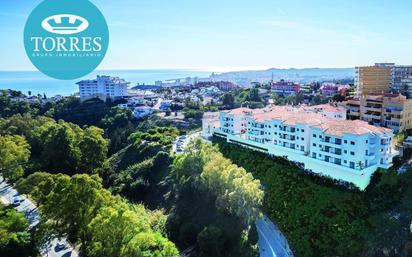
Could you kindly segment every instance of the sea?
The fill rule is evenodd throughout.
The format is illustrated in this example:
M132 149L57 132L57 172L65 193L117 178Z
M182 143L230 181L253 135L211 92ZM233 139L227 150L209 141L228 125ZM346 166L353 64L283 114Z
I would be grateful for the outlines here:
M132 87L138 84L154 85L154 82L159 80L164 82L168 80L180 79L190 77L208 78L213 73L210 71L188 70L158 69L160 70L105 70L95 71L84 77L76 80L59 80L51 78L37 71L0 71L0 89L11 89L20 91L27 95L30 90L32 95L42 94L46 94L47 97L58 95L68 96L78 92L78 87L75 83L84 79L94 79L98 75L103 75L116 76L124 79L129 82L131 87Z

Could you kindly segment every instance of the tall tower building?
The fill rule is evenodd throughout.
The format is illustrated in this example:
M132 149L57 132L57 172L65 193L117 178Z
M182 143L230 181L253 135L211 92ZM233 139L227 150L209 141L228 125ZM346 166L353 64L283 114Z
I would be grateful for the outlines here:
M393 78L392 91L403 94L409 98L412 98L412 66L395 66L393 69Z
M356 67L355 83L356 85L356 92L358 96L376 93L385 93L390 92L393 80L393 76L392 75L393 71L394 63L375 63L375 66L366 66Z

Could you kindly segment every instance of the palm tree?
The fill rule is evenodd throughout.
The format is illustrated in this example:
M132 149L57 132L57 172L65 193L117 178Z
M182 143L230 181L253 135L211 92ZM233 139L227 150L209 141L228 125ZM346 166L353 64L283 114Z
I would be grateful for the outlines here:
M360 169L358 170L363 170L364 166L363 162L361 161L360 160L357 164L357 167Z

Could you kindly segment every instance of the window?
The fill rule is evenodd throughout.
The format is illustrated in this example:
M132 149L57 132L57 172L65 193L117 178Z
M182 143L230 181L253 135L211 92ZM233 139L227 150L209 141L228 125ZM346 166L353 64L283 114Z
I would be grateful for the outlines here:
M301 140L304 141L304 138L302 136Z
M350 153L351 155L355 155L355 154L352 150Z
M347 154L347 150L344 150L344 153Z
M317 137L316 134L313 134L313 137L316 138Z
M344 163L347 163L347 160L344 160Z
M316 158L316 153L314 151L312 154L312 158Z
M316 143L313 143L313 146L316 147Z
M366 144L368 144L368 140L366 140Z
M350 162L350 166L349 164L350 168L354 169L352 168L355 168L355 166L354 162Z
M301 132L304 132L304 129L301 129Z
M344 140L344 143L347 144L347 140Z
M355 145L355 142L353 141L350 142L351 145Z

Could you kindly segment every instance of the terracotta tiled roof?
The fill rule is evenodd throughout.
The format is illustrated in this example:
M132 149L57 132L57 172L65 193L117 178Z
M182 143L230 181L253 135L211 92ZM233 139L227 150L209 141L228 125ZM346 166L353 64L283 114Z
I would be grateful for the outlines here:
M254 110L252 116L257 122L270 121L274 119L282 121L282 124L294 126L297 124L303 124L322 129L327 134L337 136L341 136L344 134L356 134L358 135L371 133L378 134L388 133L392 131L391 129L381 127L373 126L364 121L358 120L338 120L326 117L318 112L313 111L312 107L304 107L276 106L276 107Z

